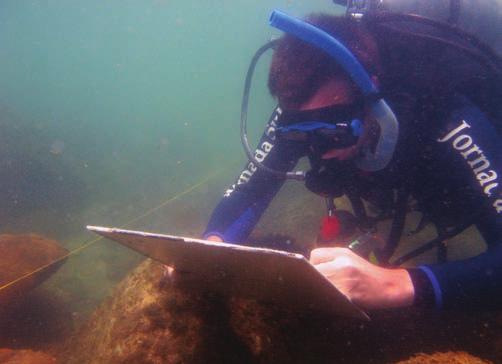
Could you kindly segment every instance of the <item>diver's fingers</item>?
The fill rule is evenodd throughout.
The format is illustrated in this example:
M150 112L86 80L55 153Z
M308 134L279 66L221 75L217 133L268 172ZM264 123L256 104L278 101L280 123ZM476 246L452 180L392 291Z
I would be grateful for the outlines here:
M333 247L327 248L318 248L311 251L310 259L310 263L314 265L331 261L339 257L347 255L347 251L351 252L348 248Z
M174 271L174 268L166 265L164 263L163 268L163 278L167 279L171 279Z
M163 269L162 280L166 283L168 283L176 285L182 285L187 276L187 273L178 271L173 267L163 264Z
M206 240L216 242L223 242L223 239L220 237L216 235L211 235L207 237Z
M186 271L181 271L177 269L171 268L173 267L168 267L169 274L168 281L173 287L187 291L191 291L196 290L201 288L202 281L200 276Z

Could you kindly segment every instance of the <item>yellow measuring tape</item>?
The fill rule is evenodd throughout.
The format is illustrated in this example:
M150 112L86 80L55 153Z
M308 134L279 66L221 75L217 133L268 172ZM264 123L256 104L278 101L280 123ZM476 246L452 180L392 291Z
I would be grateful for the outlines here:
M41 271L58 263L63 261L69 257L78 253L91 246L97 242L103 239L103 237L99 237L94 239L71 251L65 255L22 276L4 285L0 286L0 292L33 275ZM166 205L179 198L190 193L206 183L217 175L221 173L221 170L210 175L198 183L185 190L174 196L168 199L159 205L149 210L143 214L131 220L120 226L121 229L137 221L142 219L165 206Z

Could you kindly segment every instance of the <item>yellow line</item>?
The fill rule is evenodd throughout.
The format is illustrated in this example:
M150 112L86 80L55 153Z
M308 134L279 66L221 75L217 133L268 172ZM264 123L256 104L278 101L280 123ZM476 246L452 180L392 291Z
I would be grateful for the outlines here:
M206 183L220 173L222 171L218 171L210 175L204 179L200 182L196 184L184 191L163 202L163 203L155 207L141 215L129 221L120 227L121 228L127 227L127 226L149 215L175 200L191 192Z
M71 251L65 255L22 276L4 285L0 286L0 292L17 283L41 271L66 259L71 256L76 254L89 247L99 241L103 239L103 237L99 237L94 239ZM147 216L160 209L171 202L193 191L209 181L221 172L221 170L210 175L204 179L200 182L192 186L186 190L168 199L161 204L149 210L143 214L135 218L120 226L122 228L127 227L127 225L131 224Z
M64 260L70 256L76 254L104 238L100 237L86 243L63 256L49 263L38 268L33 271L26 274L0 287L0 292L5 289L39 272Z

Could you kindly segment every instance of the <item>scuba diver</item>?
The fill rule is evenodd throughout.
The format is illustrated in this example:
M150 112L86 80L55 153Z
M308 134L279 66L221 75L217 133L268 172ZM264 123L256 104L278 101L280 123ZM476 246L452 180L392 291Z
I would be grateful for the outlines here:
M502 307L502 111L500 106L502 65L499 48L488 46L501 41L496 28L484 27L492 14L500 14L501 2L478 1L478 14L464 14L459 1L348 1L346 16L312 15L303 21L275 11L271 16L271 25L285 32L285 36L262 47L254 57L247 76L242 108L242 139L249 161L235 183L226 192L213 212L204 234L206 239L231 243L244 242L273 198L287 178L305 181L307 189L327 198L329 223L355 225L361 235L355 242L362 242L375 231L378 221L393 218L390 233L385 243L371 247L379 265L370 262L355 243L347 247L321 247L311 251L310 262L356 304L365 309L395 308L415 305L420 307L489 309ZM246 134L248 99L253 71L259 57L268 49L274 49L268 80L269 90L278 102L254 153L250 149ZM410 202L436 227L438 237L404 257L391 261L402 233ZM485 252L472 258L448 262L445 241L471 226L477 228L488 246ZM413 268L400 268L403 262L430 248L438 248L438 264L428 264ZM337 210L332 199L346 195L352 204L353 213ZM292 171L301 157L308 157L311 169L307 172ZM467 19L478 19L485 33L477 32L475 25L461 26ZM375 216L367 213L365 199L381 211ZM443 2L450 4L445 15Z

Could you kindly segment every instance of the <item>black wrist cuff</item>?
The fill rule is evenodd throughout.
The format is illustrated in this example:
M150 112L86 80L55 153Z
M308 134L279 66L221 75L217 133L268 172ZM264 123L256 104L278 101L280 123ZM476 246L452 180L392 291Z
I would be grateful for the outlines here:
M435 296L432 284L429 279L425 272L417 268L412 269L407 269L411 279L414 287L415 295L413 305L419 307L431 307L435 306Z

